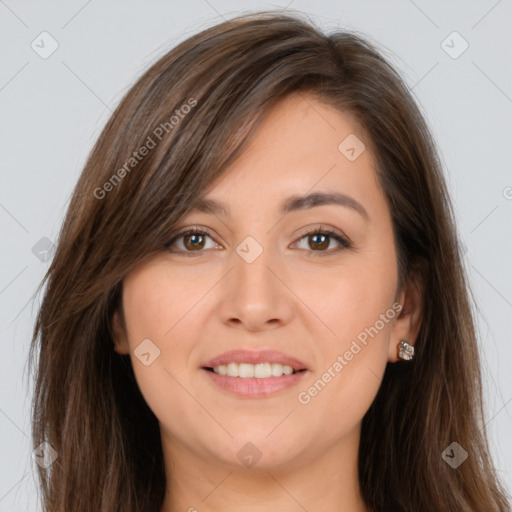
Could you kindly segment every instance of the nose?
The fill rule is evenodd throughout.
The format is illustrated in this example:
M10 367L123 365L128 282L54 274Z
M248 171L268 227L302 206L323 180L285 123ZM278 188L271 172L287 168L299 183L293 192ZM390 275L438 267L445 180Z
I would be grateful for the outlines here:
M222 283L220 313L222 322L231 326L237 326L248 331L258 331L274 329L287 324L291 321L295 311L294 294L286 284L287 279L283 267L279 265L278 259L272 255L270 250L265 249L253 260L245 257L243 250L233 253L232 263L233 267Z

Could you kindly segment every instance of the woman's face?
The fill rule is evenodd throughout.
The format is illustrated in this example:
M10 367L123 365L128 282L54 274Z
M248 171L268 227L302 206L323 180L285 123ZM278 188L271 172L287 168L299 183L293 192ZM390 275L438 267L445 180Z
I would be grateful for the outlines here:
M395 360L398 341L410 335L410 314L398 313L407 297L397 293L397 264L390 213L374 170L375 161L364 135L351 118L307 95L293 95L279 103L262 125L247 150L202 197L223 205L225 210L189 212L169 239L174 242L157 256L135 268L123 281L123 309L127 334L122 330L117 313L114 318L118 351L129 353L141 393L160 422L164 454L177 460L181 455L231 466L285 467L310 462L323 454L357 450L360 423L378 391L387 362ZM312 194L338 196L338 203L327 200L301 202L299 198ZM192 226L201 232L174 238L175 233Z

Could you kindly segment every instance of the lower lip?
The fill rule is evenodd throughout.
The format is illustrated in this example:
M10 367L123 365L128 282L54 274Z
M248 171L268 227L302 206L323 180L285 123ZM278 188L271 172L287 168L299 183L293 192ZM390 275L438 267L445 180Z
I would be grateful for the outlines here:
M261 378L244 378L224 376L208 370L202 369L211 378L213 382L221 388L240 397L251 398L262 398L267 397L294 386L301 380L302 380L307 372L307 370L302 371L289 375L284 375L279 377Z

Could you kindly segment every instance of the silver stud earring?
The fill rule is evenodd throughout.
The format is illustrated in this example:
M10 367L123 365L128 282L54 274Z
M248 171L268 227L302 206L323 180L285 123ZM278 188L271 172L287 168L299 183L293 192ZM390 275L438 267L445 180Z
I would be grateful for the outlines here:
M414 356L414 346L410 344L407 341L403 340L399 342L398 349L398 358L402 359L403 360L412 360Z

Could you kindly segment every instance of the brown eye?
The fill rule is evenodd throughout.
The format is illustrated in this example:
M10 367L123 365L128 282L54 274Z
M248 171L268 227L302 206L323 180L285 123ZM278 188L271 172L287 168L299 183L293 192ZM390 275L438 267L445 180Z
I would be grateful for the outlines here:
M183 235L184 245L187 249L192 250L203 249L204 241L204 234L192 233Z
M309 245L312 249L327 249L329 246L330 240L330 236L328 235L318 233L318 234L309 235L308 237L310 242Z
M317 227L304 233L297 243L298 245L303 239L308 239L307 247L303 248L309 252L314 252L320 256L332 254L344 249L351 247L351 244L344 238L331 229L322 229ZM328 251L328 249L333 240L339 245Z
M165 246L173 252L190 253L194 252L199 253L208 248L210 248L205 246L208 239L212 240L208 233L202 230L195 228L190 228L174 236Z

